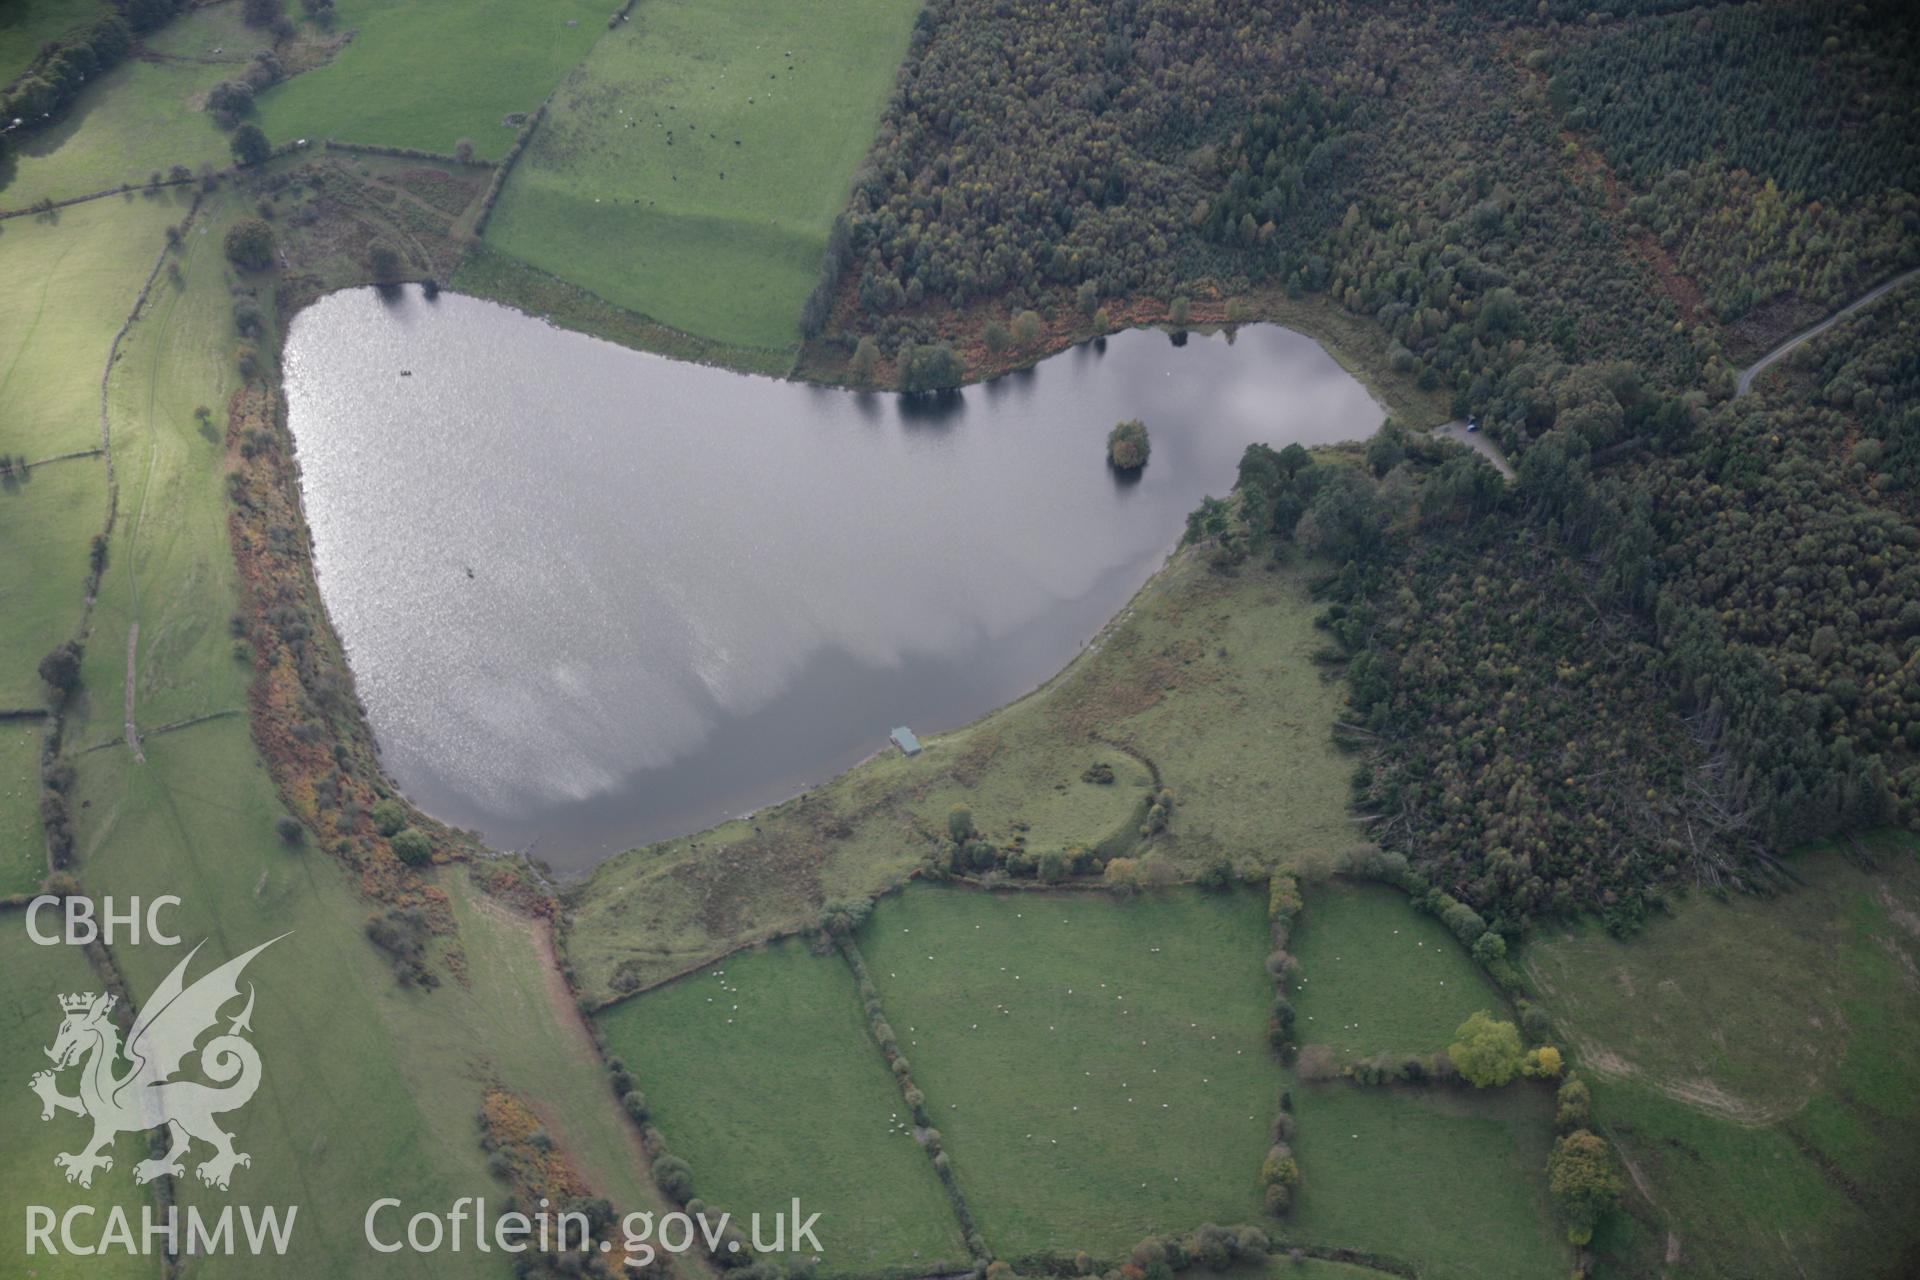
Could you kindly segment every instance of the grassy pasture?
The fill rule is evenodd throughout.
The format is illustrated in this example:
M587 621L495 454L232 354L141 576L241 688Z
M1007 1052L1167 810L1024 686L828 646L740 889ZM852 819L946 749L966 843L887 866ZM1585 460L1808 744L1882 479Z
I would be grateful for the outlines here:
M64 1112L42 1123L37 1099L26 1090L29 1077L50 1065L42 1050L52 1043L63 1016L56 999L60 994L104 989L80 947L35 945L27 936L23 909L0 910L0 1003L0 1080L5 1080L8 1096L0 1111L0 1202L9 1210L0 1216L0 1254L8 1275L37 1277L41 1280L160 1280L163 1269L159 1260L131 1258L119 1253L90 1257L37 1255L26 1258L25 1205L46 1205L62 1213L68 1205L93 1205L97 1225L113 1205L122 1206L135 1224L149 1192L135 1187L128 1171L136 1157L130 1142L122 1142L113 1171L97 1176L90 1191L71 1185L53 1161L56 1154L78 1150L90 1131L85 1122ZM73 1092L70 1075L62 1090Z
M130 309L164 241L164 228L183 217L187 199L171 191L163 195L114 197L59 211L49 217L21 217L0 223L0 273L11 284L0 292L0 451L31 460L99 446L99 385L112 337ZM81 540L97 531L104 515L104 488L100 507ZM0 506L17 496L12 486L0 491ZM50 471L22 486L21 493L54 473Z
M796 940L729 956L725 962L605 1011L598 1020L613 1054L624 1060L646 1094L670 1150L690 1162L696 1196L740 1218L755 1211L769 1215L798 1194L806 1211L823 1213L818 1230L827 1274L849 1275L926 1265L941 1257L965 1266L965 1246L929 1158L912 1136L906 1108L871 1036L850 973L838 956L814 957Z
M370 1260L357 1238L368 1186L409 1187L436 1200L489 1186L471 1119L481 1089L476 1063L452 1053L424 1028L440 1013L430 997L398 991L385 964L361 937L367 911L333 861L310 847L290 851L271 829L282 806L253 746L246 717L235 716L145 738L143 765L119 745L79 756L83 883L111 885L116 894L178 893L183 937L208 939L209 960L291 930L252 970L263 992L254 1026L267 1072L260 1093L235 1127L255 1162L234 1185L257 1202L301 1204L301 1265L319 1272L364 1269ZM223 191L210 200L179 256L180 276L162 278L115 365L109 399L122 501L83 672L88 696L70 719L69 736L78 743L112 742L121 735L129 628L140 621L137 718L146 730L203 712L243 706L250 670L233 658L225 620L237 606L226 527L221 424L203 429L191 414L196 403L222 407L236 383L230 270L218 246L223 223L250 206L239 192ZM136 993L150 989L179 957L167 948L122 947L120 961ZM429 1275L448 1260L383 1260L395 1275ZM200 1268L207 1276L246 1274L245 1259L208 1259ZM223 1199L187 1179L182 1199L211 1206Z
M219 243L222 222L243 200L229 191L211 203L173 259L180 271L157 279L140 320L127 335L108 387L111 439L120 490L116 531L92 618L83 676L94 715L79 742L90 745L122 734L128 636L139 622L136 723L146 730L215 711L245 708L251 665L236 660L227 623L234 597L234 567L225 536L224 413L228 397L238 384L233 355L240 342L232 320L232 272ZM200 404L215 411L206 426L193 415Z
M0 899L34 891L47 874L47 861L42 828L38 814L40 791L39 751L43 730L42 723L34 719L0 720Z
M1506 1002L1456 940L1436 919L1413 910L1403 893L1386 886L1335 882L1308 888L1304 910L1295 922L1288 945L1302 966L1291 997L1296 1008L1298 1043L1329 1045L1342 1062L1377 1052L1424 1053L1445 1048L1459 1024L1478 1009L1503 1014Z
M104 5L94 0L0 0L0 87L9 84L23 73L46 42L88 23L104 9Z
M1296 1262L1286 1257L1277 1257L1260 1267L1234 1268L1227 1273L1230 1278L1250 1280L1257 1276L1261 1280L1379 1280L1380 1272L1370 1267L1309 1257Z
M1529 945L1524 967L1594 1087L1595 1114L1630 1165L1640 1194L1597 1240L1604 1257L1627 1274L1656 1274L1670 1249L1680 1253L1679 1274L1710 1276L1845 1276L1898 1273L1920 1248L1909 1210L1920 1188L1898 1154L1920 1140L1920 1045L1910 1031L1920 1013L1920 862L1912 836L1888 835L1875 843L1873 871L1830 851L1795 861L1806 885L1771 901L1694 896L1627 942L1585 928L1560 932Z
M1303 1175L1292 1214L1278 1232L1282 1238L1369 1249L1417 1262L1422 1276L1460 1280L1489 1276L1550 1278L1570 1274L1573 1259L1548 1199L1544 1169L1552 1138L1552 1093L1544 1087L1522 1086L1486 1093L1452 1089L1366 1088L1342 1082L1292 1086L1297 1129L1292 1144Z
M1037 852L1081 842L1089 845L1131 830L1152 775L1140 761L1102 744L1067 745L1044 736L1032 722L1015 722L1003 733L993 717L973 727L929 741L920 758L885 751L826 787L834 802L782 805L770 836L753 833L770 815L731 822L708 833L658 846L628 863L628 875L595 877L594 888L580 895L570 955L611 967L625 963L640 976L670 972L727 949L719 940L752 932L792 931L809 922L812 898L872 894L908 875L922 851L944 838L953 804L968 803L977 829L991 839L1005 839L1026 823L1027 847ZM1111 764L1117 777L1110 785L1088 784L1079 775L1097 759ZM766 872L788 873L807 885L798 901ZM846 837L833 837L845 805L857 814ZM717 841L718 852L699 852Z
M1350 765L1329 740L1344 694L1311 660L1326 639L1315 629L1305 567L1249 568L1234 578L1213 574L1195 556L1183 555L1146 586L1103 636L1042 689L958 731L922 740L927 750L913 761L885 752L802 798L684 840L666 842L607 861L573 896L577 916L569 950L588 994L605 997L620 966L645 984L760 935L803 927L824 897L875 894L902 881L944 831L951 800L967 799L982 830L997 834L1014 818L1032 821L1057 797L1053 789L1097 758L1121 764L1113 743L1156 765L1180 798L1170 830L1150 846L1190 870L1222 858L1259 866L1324 866L1356 837L1344 809ZM1115 827L1105 811L1075 836L1091 844Z
M258 122L275 142L303 136L452 152L457 139L468 138L479 156L497 159L511 143L516 130L503 117L535 110L566 71L603 35L614 4L585 0L548 0L532 5L519 0L339 0L332 30L356 34L326 65L272 88L258 100Z
M204 163L222 167L232 161L227 137L203 110L204 95L215 84L238 75L253 52L267 44L266 36L241 25L238 3L190 9L145 39L153 59L132 55L88 84L55 122L19 142L11 161L0 165L0 207L24 208L43 198L59 199L86 194L125 183L142 184L152 172L180 163L196 170Z
M531 928L448 883L467 951L469 985L424 993L398 988L389 965L364 939L368 905L334 860L308 844L290 849L272 830L282 806L241 715L161 733L154 730L197 713L243 706L249 670L234 659L226 621L238 604L228 544L221 431L194 420L194 405L224 406L235 385L232 275L219 246L226 221L252 208L252 195L224 189L209 200L178 258L179 276L164 275L113 370L109 397L122 500L68 741L107 746L74 756L81 882L114 895L180 895L179 929L188 941L209 940L197 968L290 930L250 971L261 989L253 1027L266 1069L261 1091L232 1124L254 1164L237 1174L235 1198L302 1206L289 1275L509 1276L511 1258L460 1254L375 1256L361 1242L361 1219L374 1188L439 1206L460 1195L500 1195L478 1143L474 1114L484 1089L500 1082L522 1093L598 1187L623 1206L641 1206L649 1194L602 1072L569 1008L554 1001ZM91 333L75 336L93 371L71 383L76 414L96 415L98 371L121 314L102 310ZM180 956L170 947L118 946L115 955L136 994L148 992ZM146 734L141 764L121 745L128 630L139 620L137 717ZM0 1149L38 1138L35 1110L0 1107ZM121 231L137 242L122 314L160 243L159 227ZM90 247L84 213L124 208L109 201L67 213L48 233L71 232L76 255ZM194 1273L214 1279L258 1274L249 1258L199 1260ZM182 1200L214 1208L229 1199L185 1179ZM133 1148L129 1138L103 1187L119 1191ZM87 465L64 462L28 482L30 492L64 469ZM15 245L16 222L0 238L0 255ZM70 583L66 608L80 608L80 583Z
M98 459L62 462L34 469L25 480L0 481L0 545L8 550L0 560L0 655L0 707L40 706L47 701L47 690L35 671L40 657L71 636L80 618L91 538L101 530L106 510L104 467Z
M163 242L163 227L181 216L171 197L102 200L45 218L22 218L0 223L0 275L22 286L0 290L0 451L35 461L99 446L99 385L113 334L122 322ZM0 707L39 706L47 696L35 668L43 654L71 636L81 617L90 539L102 529L106 511L105 466L97 459L76 459L43 465L0 483L0 592ZM9 849L3 881L18 888L19 877L44 875L43 852L15 867L20 840L39 848L37 756L13 741L15 734L38 738L39 728L8 722L7 781L0 789L0 826Z
M1267 937L1263 905L1254 894L1171 893L1123 903L1104 893L991 894L916 886L881 903L862 934L862 949L896 1035L924 1091L979 1226L997 1253L1015 1257L1053 1247L1117 1255L1150 1232L1261 1220L1258 1173L1282 1081L1262 1035L1272 988L1260 964Z
M819 270L829 229L871 139L919 7L916 0L808 0L771 7L748 0L651 0L605 37L562 85L494 211L487 239L501 250L668 326L738 346L789 350L799 343L798 314Z

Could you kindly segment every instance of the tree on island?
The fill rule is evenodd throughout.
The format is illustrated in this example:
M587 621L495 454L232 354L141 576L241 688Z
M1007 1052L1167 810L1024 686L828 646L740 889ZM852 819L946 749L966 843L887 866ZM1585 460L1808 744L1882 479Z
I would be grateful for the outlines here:
M1107 441L1107 452L1110 463L1117 469L1123 471L1137 471L1145 466L1149 458L1150 444L1147 429L1140 419L1120 421L1110 432Z

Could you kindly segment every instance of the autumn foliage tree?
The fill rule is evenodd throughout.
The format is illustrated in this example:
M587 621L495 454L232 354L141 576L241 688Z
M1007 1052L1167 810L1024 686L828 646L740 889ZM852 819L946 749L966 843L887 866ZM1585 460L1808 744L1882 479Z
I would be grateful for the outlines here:
M1454 1042L1447 1048L1447 1054L1462 1078L1477 1087L1506 1085L1521 1071L1523 1064L1522 1040L1514 1023L1498 1020L1484 1010L1471 1015L1456 1031Z
M1611 1149L1605 1140L1587 1129L1577 1129L1556 1140L1548 1161L1549 1187L1556 1203L1569 1222L1568 1237L1573 1244L1583 1245L1591 1240L1595 1225L1617 1202L1624 1187L1614 1165Z

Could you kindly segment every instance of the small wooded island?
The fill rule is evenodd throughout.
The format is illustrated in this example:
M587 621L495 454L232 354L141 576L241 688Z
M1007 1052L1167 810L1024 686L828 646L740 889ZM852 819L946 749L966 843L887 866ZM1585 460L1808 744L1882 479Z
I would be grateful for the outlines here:
M1117 470L1131 472L1143 469L1149 459L1150 443L1147 429L1141 419L1119 421L1110 432L1107 441L1107 453L1110 464Z

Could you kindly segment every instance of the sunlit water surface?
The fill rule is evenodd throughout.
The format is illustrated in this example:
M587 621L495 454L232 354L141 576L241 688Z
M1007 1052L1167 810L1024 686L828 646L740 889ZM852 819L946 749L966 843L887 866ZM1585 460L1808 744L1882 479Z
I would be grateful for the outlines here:
M1245 445L1364 439L1380 425L1383 410L1311 339L1268 325L1174 344L1164 332L1135 331L1058 355L1029 370L933 403L810 387L637 354L477 299L354 290L327 297L295 317L286 346L286 385L322 595L345 646L390 773L422 809L567 870L752 809L817 783L883 745L892 725L929 733L955 727L1024 692L1064 665L1161 563L1202 495L1226 493ZM1104 436L1118 418L1149 423L1152 460L1136 483L1118 478L1104 462Z

